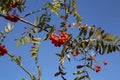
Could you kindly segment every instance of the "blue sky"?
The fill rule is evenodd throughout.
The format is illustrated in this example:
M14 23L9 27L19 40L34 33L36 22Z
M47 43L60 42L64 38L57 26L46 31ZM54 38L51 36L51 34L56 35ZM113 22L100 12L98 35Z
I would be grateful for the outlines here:
M83 24L87 24L86 23L91 26L94 25L96 25L96 27L101 27L107 32L112 33L115 35L119 36L120 34L120 8L119 10L120 7L119 2L120 4L120 0L77 0L77 7L81 15L83 20ZM58 68L58 57L54 54L60 52L60 49L53 46L49 40L48 41L42 42L41 46L40 44L39 64L41 66L43 74L43 79L41 80L61 80L61 78L59 77L54 77L54 73L57 72ZM34 60L31 60L29 51L30 49L29 44L25 44L28 46L21 46L18 48L15 47L15 43L16 43L14 40L15 37L20 37L21 32L25 30L24 29L25 26L30 27L30 26L25 24L21 22L17 22L19 23L16 23L14 31L7 36L4 43L10 52L15 54L16 56L21 55L23 56L22 63L23 61L23 66L24 66L30 71L36 74L37 72L34 64ZM119 59L120 61L120 56L119 52L117 52L112 54L101 56L98 58L100 59L108 61L109 63L108 65L103 67L102 71L101 71L98 73L92 71L90 72L91 78L93 80L116 80L120 79L119 73L120 71L119 67L120 65ZM5 55L4 57L0 57L0 80L19 80L24 77L27 78L26 73L25 73L13 62L11 62L9 56ZM25 13L39 8L47 1L53 1L51 0L43 0L45 1L39 0L31 0L26 3L26 8L24 13L22 13L23 16L24 14ZM69 72L67 76L68 80L74 80L72 79L76 76L72 76L72 72L76 70L73 65L76 64L78 64L79 63L75 61L71 61L70 63L65 62L65 66L67 66L65 71L67 71ZM2 18L0 18L0 30L5 26L8 21L7 21ZM37 15L38 16L40 15L38 14L34 15L30 15L32 16L25 18L28 20L33 21ZM54 17L53 23L57 24L55 25L59 24L57 18L55 14L53 14L55 18Z

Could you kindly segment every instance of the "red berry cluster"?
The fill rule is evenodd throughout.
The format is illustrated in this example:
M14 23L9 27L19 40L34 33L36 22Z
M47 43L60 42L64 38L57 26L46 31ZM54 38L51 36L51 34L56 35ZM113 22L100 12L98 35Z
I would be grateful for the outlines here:
M0 46L0 56L5 56L3 55L8 53L8 50L4 47L6 46Z
M75 57L77 56L82 53L79 51L78 52L71 54Z
M58 46L59 47L65 43L67 40L68 42L69 36L66 32L62 31L61 31L59 35L60 36L58 36L53 33L50 35L50 40L52 41L52 45L53 44L57 47Z
M16 14L9 14L3 18L5 18L5 19L10 21L13 22L17 22L18 20L18 15Z

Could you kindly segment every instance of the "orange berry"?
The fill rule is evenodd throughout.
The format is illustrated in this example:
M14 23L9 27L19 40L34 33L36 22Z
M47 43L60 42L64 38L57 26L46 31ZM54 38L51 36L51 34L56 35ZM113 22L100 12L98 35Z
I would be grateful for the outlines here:
M96 72L102 71L100 70L102 69L101 66L97 65L95 68Z
M75 53L71 54L75 57L78 55Z
M104 65L107 65L109 63L106 61L104 61Z

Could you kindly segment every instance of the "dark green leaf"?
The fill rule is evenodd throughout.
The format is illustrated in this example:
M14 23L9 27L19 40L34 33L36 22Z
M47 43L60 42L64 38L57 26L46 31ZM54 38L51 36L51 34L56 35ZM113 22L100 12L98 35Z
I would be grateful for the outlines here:
M85 66L81 65L79 65L78 64L77 69L83 68Z
M79 76L74 79L75 80L81 80L86 77L84 76Z
M92 70L96 70L91 66L89 66L87 65L88 68Z
M80 74L84 73L86 71L83 70L79 70L81 71L77 71L73 73L73 75Z
M53 75L56 77L60 75L60 72L58 72Z
M91 28L90 32L89 33L89 38L92 36L95 30L95 26L93 25Z
M84 25L82 29L83 29L84 35L85 37L87 35L88 25L86 25L88 24Z

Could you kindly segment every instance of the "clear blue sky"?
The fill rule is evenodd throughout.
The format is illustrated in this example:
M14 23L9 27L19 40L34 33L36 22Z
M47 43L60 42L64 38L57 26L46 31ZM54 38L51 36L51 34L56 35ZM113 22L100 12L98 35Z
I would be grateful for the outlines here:
M83 19L83 24L87 24L86 23L91 26L94 25L98 26L96 27L101 27L107 32L113 33L114 34L118 36L120 35L120 9L119 9L120 7L119 2L120 4L120 0L77 0L78 7L77 5L77 7ZM54 77L54 73L58 70L57 66L59 65L58 62L58 57L54 54L60 52L60 49L53 46L50 41L45 41L47 42L42 42L41 46L40 44L39 64L41 66L43 74L43 79L41 80L61 80L61 78L57 77L58 78ZM7 46L8 50L16 55L22 55L23 57L22 62L23 60L23 66L24 66L30 71L36 74L36 69L34 64L34 60L31 60L30 56L31 56L29 52L30 48L27 43L27 47L21 46L20 47L16 49L15 44L16 43L14 40L15 37L20 37L21 32L24 31L24 28L22 28L26 26L29 27L31 26L25 24L21 22L18 22L15 26L15 28L13 32L9 34L4 43ZM120 61L120 54L118 53L112 53L114 54L105 55L98 58L109 62L109 65L108 65L102 69L103 70L98 73L96 73L92 71L90 72L91 74L91 79L94 80L119 80L120 78L120 70L119 68L120 64L119 59ZM9 56L5 55L4 57L0 57L0 80L19 80L23 77L28 77L14 62L11 62ZM42 6L46 1L53 1L51 0L30 0L32 1L27 1L26 6L25 12L21 14L25 15L24 14L24 13L29 12L33 10L37 9ZM69 62L71 63L66 63L65 66L67 66L65 70L69 72L67 76L68 80L74 80L72 79L76 76L72 76L72 72L76 70L73 65L78 63L74 61ZM7 21L2 18L0 18L0 30L6 25ZM35 14L37 15L31 15L31 17L27 17L26 19L32 21L34 20L36 16L39 16L39 14ZM57 18L56 16L53 22L54 23L57 25Z

